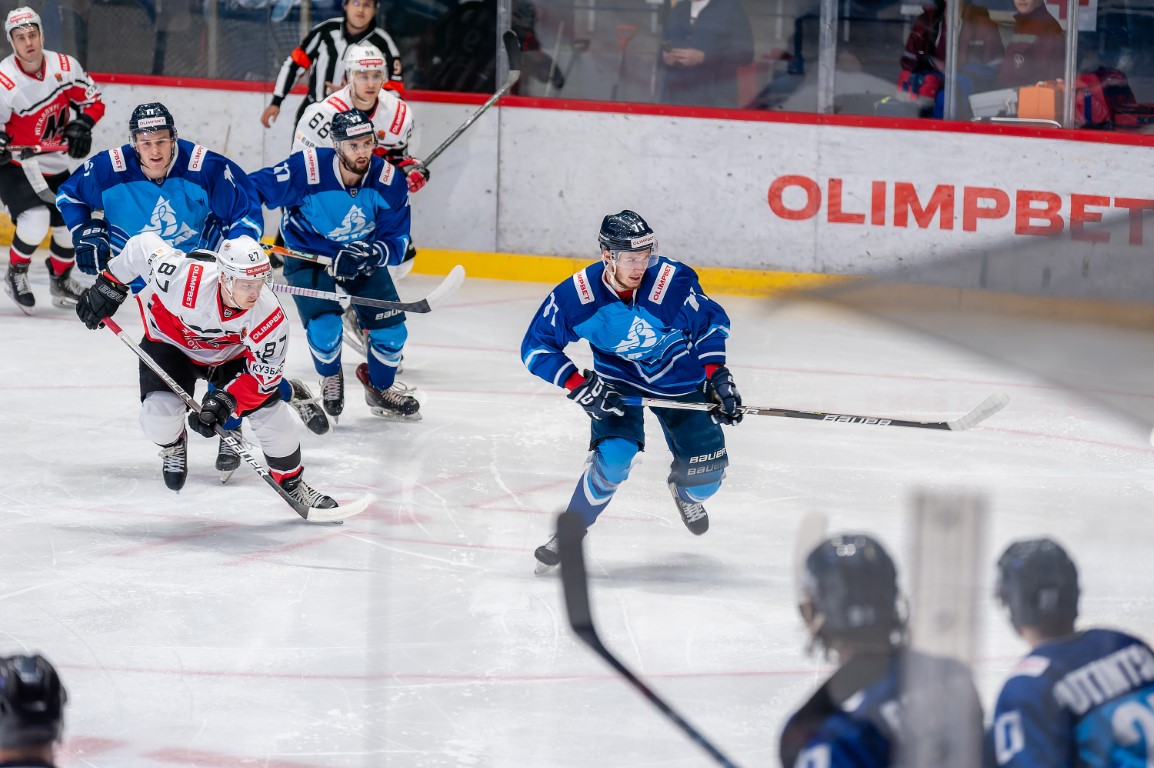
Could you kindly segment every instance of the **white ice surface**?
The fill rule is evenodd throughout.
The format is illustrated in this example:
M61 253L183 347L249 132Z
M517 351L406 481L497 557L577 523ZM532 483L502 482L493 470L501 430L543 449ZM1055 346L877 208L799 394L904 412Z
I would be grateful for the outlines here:
M156 450L139 431L136 360L108 331L88 332L70 312L49 307L41 260L32 268L39 314L29 319L0 296L0 652L42 651L58 665L70 692L63 766L227 766L359 768L366 766L576 767L703 766L708 759L577 640L567 626L557 576L534 577L532 550L546 540L581 471L587 440L587 417L557 390L529 375L519 361L520 336L549 286L471 280L440 310L410 319L403 380L423 391L422 423L387 423L370 416L351 373L359 358L347 349L348 407L334 432L319 437L300 429L309 481L340 499L375 494L370 510L341 527L305 524L243 466L224 488L211 467L216 443L192 435L189 481L179 495L163 488ZM865 320L813 305L767 316L765 300L720 297L733 316L730 365L748 403L921 419L956 418L998 389L1011 395L1010 406L981 426L963 433L853 426L754 416L727 432L732 461L727 482L709 504L711 531L696 539L679 523L664 483L669 457L654 421L649 421L649 451L586 540L594 613L605 644L741 765L774 766L782 718L806 697L827 666L803 653L804 636L793 602L790 556L797 523L808 509L826 510L835 529L862 529L881 535L904 567L906 507L914 490L962 487L986 491L992 513L987 562L1013 537L1048 533L1069 545L1083 570L1085 620L1152 634L1150 515L1154 488L1147 426L1125 423L1030 376ZM987 600L976 676L986 703L1023 647ZM287 372L316 385L302 331L295 327ZM437 279L414 275L399 286L405 298L421 296ZM117 318L136 337L140 323L128 305Z

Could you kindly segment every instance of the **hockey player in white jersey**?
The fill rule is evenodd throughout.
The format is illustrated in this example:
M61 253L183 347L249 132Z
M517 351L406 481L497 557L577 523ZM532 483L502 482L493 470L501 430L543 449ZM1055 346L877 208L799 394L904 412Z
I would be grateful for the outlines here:
M29 7L19 7L9 13L4 24L6 34L14 53L0 62L0 198L17 226L10 251L4 289L23 312L31 314L36 302L27 273L36 248L52 228L48 269L52 303L61 307L74 307L81 288L70 278L75 259L71 236L54 204L45 202L69 176L69 161L64 152L52 151L21 157L14 156L14 147L66 146L66 154L73 158L85 158L92 147L91 129L104 113L99 90L74 57L42 49L41 18Z
M288 321L274 293L265 286L272 273L269 259L260 244L247 235L224 241L217 253L195 249L186 255L168 245L155 232L132 236L93 286L82 293L75 312L89 329L96 329L119 308L129 293L128 284L138 276L148 277L145 289L139 294L146 331L140 345L186 392L193 393L196 378L205 379L216 387L204 396L200 415L189 411L184 402L144 363L140 364L141 425L147 437L161 447L162 474L167 487L177 492L186 484L187 468L185 415L191 428L206 437L215 437L214 426L223 424L234 414L246 417L261 446L273 478L296 500L310 507L333 508L337 503L304 483L299 440L292 414L277 392L287 352Z

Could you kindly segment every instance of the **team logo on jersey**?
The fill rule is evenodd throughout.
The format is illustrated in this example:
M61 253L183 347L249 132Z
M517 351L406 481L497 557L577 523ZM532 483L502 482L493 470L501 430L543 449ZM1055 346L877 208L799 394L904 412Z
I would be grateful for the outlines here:
M340 225L326 234L326 238L338 242L351 242L365 238L372 231L373 226L362 209L354 205L349 210Z
M657 345L658 338L656 330L642 317L635 317L627 335L625 339L618 343L614 349L615 353L628 359L636 359L641 358Z
M197 237L198 233L186 224L178 219L172 204L165 197L160 197L153 210L149 224L142 228L140 232L154 232L166 241L178 246L191 238Z

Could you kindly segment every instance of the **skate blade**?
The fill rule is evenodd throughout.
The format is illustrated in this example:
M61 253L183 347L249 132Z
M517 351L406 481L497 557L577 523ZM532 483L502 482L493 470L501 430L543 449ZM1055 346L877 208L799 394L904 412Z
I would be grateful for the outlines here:
M72 309L76 307L78 303L77 300L64 297L54 297L50 300L53 306L63 309Z
M534 572L538 576L547 574L556 570L559 564L557 565L548 565L539 561L537 561Z
M220 484L222 485L226 484L233 474L234 474L235 470L221 470L220 473Z
M370 494L359 499L336 507L327 509L312 507L308 508L306 520L310 522L340 524L344 521L363 512L374 499Z
M371 414L382 418L389 421L402 422L415 422L423 420L420 411L407 415L401 414L376 406L370 407Z
M27 316L33 316L35 307L34 306L26 306L17 301L16 300L13 292L6 287L5 292L12 300L15 305Z

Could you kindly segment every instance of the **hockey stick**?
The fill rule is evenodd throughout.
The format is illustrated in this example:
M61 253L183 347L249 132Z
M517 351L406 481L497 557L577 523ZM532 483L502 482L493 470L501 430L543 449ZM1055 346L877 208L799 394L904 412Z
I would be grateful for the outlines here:
M327 267L332 264L332 257L323 255L310 254L292 249L282 246L264 243L260 243L267 252L282 256L287 256L314 263Z
M954 420L927 422L848 414L817 412L758 406L742 406L738 409L744 414L816 420L825 422L859 424L874 426L888 426L959 431L967 430L985 420L1005 407L1010 398L1003 393L997 393L990 396L967 414ZM661 408L711 411L719 407L716 403L700 403L676 401L646 397L624 396L620 400L626 405L638 405Z
M392 301L319 290L278 283L270 284L271 289L277 292L333 301L344 304L349 303L411 313L428 313L459 288L465 277L465 269L460 265L456 265L442 281L425 297L414 302Z
M483 114L518 82L520 75L521 57L520 42L516 34L511 30L506 30L503 34L502 39L509 66L508 76L500 88L440 145L423 159L423 164L427 167Z
M327 509L310 507L296 500L276 482L267 468L255 459L244 444L219 425L215 423L214 432L223 440L303 518L311 522L330 522L339 523L362 512L369 504L371 498L365 497L348 505ZM103 323L150 369L182 400L189 409L199 414L202 408L156 361L125 333L117 323L110 318L104 318Z
M9 149L18 154L21 169L33 190L42 201L54 207L56 203L56 195L51 189L43 173L36 156L38 153L64 151L68 148L64 145L34 145L32 146L10 146Z
M723 754L704 736L627 668L607 649L598 636L592 619L582 541L585 527L581 514L574 511L567 511L558 516L557 531L563 592L570 624L581 639L664 715L714 759L718 765L735 768L736 764Z

